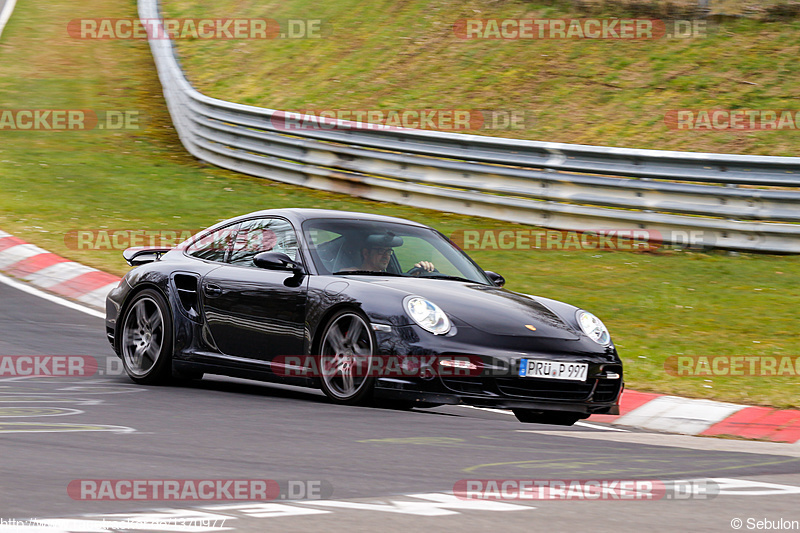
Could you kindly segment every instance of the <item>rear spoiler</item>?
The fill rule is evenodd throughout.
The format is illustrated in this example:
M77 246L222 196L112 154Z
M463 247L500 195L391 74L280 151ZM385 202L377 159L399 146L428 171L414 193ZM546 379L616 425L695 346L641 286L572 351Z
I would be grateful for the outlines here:
M145 264L160 260L161 256L172 250L172 248L158 247L132 247L123 251L123 257L130 266L136 266Z

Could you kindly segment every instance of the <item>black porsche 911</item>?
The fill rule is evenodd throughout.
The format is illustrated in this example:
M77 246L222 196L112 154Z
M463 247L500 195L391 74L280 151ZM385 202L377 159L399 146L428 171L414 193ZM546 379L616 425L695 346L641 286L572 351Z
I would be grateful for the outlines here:
M200 233L175 248L131 248L122 253L132 268L107 298L107 336L133 382L149 384L201 378L207 373L321 388L332 401L345 404L365 403L377 398L407 406L426 407L455 404L511 409L520 421L569 425L594 413L618 414L618 399L623 387L622 363L603 323L590 313L559 301L506 291L503 276L483 270L444 235L424 225L393 217L317 209L282 209L257 212L224 221Z

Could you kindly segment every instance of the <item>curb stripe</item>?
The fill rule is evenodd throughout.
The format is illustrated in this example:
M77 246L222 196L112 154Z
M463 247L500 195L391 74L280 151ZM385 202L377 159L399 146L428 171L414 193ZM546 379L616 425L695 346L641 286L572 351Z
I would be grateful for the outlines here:
M57 284L50 287L49 290L66 297L75 298L79 297L119 280L120 279L104 272L95 270L77 276Z
M76 300L100 310L104 310L106 296L119 282L121 278L72 261L31 244L8 233L0 230L0 270L10 275L26 281L32 285L59 295Z
M0 269L4 269L18 262L43 253L47 253L46 251L31 244L15 244L15 245L6 249L0 253Z
M94 271L94 269L68 260L67 262L57 263L22 278L40 287L48 289L53 286L66 281L83 274Z
M119 279L106 285L87 294L77 297L77 300L101 309L105 309L106 303L106 297L110 291L116 287L119 283Z
M652 430L694 435L701 433L716 423L736 412L747 407L739 405L705 400L700 400L669 396L661 396L628 413L615 422L615 424Z
M18 238L11 236L4 236L0 238L0 252L1 252L11 247L24 244L28 244L26 242Z
M761 407L747 407L705 430L702 434L710 436L721 435L733 435L747 438L764 439L776 442L787 442L791 443L800 441L800 410L779 410Z
M621 417L632 411L661 396L655 393L645 393L624 389L620 401L620 415L592 415L589 420L596 422L614 423Z
M22 260L7 267L7 273L16 277L23 277L41 270L52 265L68 261L67 259L52 253L44 253L29 257L29 258Z

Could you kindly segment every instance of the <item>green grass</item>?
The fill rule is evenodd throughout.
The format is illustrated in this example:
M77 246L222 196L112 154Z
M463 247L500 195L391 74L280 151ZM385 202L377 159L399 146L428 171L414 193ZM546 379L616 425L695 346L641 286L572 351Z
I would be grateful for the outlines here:
M133 17L134 1L91 0L77 5L38 1L20 2L0 42L0 109L43 108L78 108L140 111L144 125L141 130L74 132L0 132L0 228L75 260L119 274L127 270L118 250L78 251L65 245L65 233L80 229L196 229L237 214L272 207L324 207L401 216L432 225L447 234L464 229L510 227L505 223L354 199L237 175L202 164L186 154L172 130L145 42L73 41L63 31L67 21L81 17ZM625 363L627 383L633 389L782 407L800 406L797 393L800 378L715 378L711 381L673 377L664 373L664 360L671 355L800 355L796 310L800 295L800 258L668 251L650 253L483 250L471 254L485 268L505 274L510 289L563 300L587 308L607 322ZM426 17L399 5L381 16L412 25ZM286 92L275 106L283 107L293 90L280 86L289 79L254 78L250 84ZM387 86L382 101L392 106L413 101L403 86ZM362 69L364 83L377 76L368 72L375 64L348 65L354 57L341 57L340 67L349 70ZM299 68L313 72L314 50L309 50ZM370 53L354 41L349 55L366 58ZM565 88L559 97L570 106L580 104ZM365 9L347 14L354 21L373 12ZM462 65L464 78L474 76L468 61ZM431 103L420 88L407 87L426 102ZM668 53L650 50L668 63ZM592 111L600 118L607 111L599 108ZM484 61L475 50L474 63ZM375 12L389 9L376 3ZM244 70L260 64L253 59ZM392 76L388 64L383 75Z
M359 0L291 0L268 4L227 0L211 3L194 0L165 0L164 11L172 17L256 17L277 19L321 19L326 29L319 39L230 40L181 40L177 46L192 84L207 94L244 103L280 109L305 110L356 109L484 109L525 111L535 118L522 130L476 130L471 133L549 141L627 147L796 156L800 129L761 132L675 131L665 125L664 116L669 110L735 108L766 109L797 109L800 92L800 63L796 61L800 37L800 20L767 23L748 19L711 24L706 38L638 40L460 40L451 28L458 19L586 17L587 9L577 10L567 1L417 0L363 2ZM748 12L754 2L728 1L715 12ZM594 17L624 14L603 4L647 4L648 2L602 2ZM666 2L651 2L658 6L644 16L656 16Z

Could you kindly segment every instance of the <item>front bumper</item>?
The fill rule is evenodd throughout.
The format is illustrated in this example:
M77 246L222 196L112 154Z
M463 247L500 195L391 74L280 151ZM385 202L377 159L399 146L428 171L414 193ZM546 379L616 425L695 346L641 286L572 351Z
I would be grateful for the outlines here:
M430 372L413 375L379 375L376 380L375 393L377 397L451 405L459 404L495 408L570 412L584 414L619 414L618 400L624 387L622 363L613 345L602 347L590 340L572 341L543 338L490 337L462 325L457 336L437 336L427 335L415 326L396 327L390 332L378 335L380 351L388 357L412 357L457 358L470 361L475 367L460 374L456 369L434 369ZM525 357L560 362L584 363L588 365L585 381L521 377L519 371L521 362ZM412 355L391 355L399 352Z
M415 379L377 378L375 389L375 397L419 402L452 405L464 405L508 409L526 409L548 411L562 411L586 414L619 414L618 400L624 386L622 379L592 379L576 384L527 378L443 378L438 376L430 381Z

